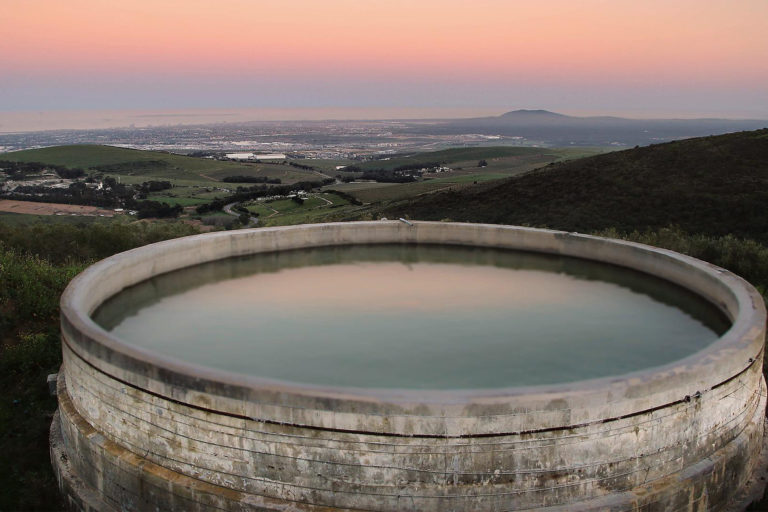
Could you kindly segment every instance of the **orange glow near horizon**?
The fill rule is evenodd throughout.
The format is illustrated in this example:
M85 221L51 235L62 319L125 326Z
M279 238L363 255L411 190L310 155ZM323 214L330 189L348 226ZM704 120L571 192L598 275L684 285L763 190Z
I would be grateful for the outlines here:
M369 107L498 107L498 113L514 108L543 108L577 111L702 114L721 113L730 116L768 116L768 29L768 1L690 0L549 0L545 2L510 0L263 0L179 0L112 2L100 0L1 0L0 27L0 112L69 109Z
M746 81L768 80L765 55L768 50L768 3L762 0L733 3L720 0L701 2L688 0L608 1L571 2L562 0L526 3L506 0L482 0L470 3L456 0L404 0L266 1L225 0L214 2L196 0L104 2L98 0L50 1L5 0L0 25L4 40L0 48L0 60L4 68L37 75L55 72L80 73L161 73L190 74L209 72L306 74L315 72L385 76L395 73L473 78L472 73L488 73L498 80L568 77L577 82L587 82L600 73L602 79L616 82L702 79Z

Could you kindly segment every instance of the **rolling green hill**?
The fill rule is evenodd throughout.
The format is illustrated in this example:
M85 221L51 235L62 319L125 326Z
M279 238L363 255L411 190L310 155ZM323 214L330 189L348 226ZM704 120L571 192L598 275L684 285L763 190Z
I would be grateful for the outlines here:
M99 145L67 145L13 152L0 154L0 160L35 162L103 171L108 174L188 180L215 181L227 176L270 176L287 173L301 175L292 169L286 170L284 166L279 166L267 164L243 163L191 157L164 152L139 150Z
M431 163L436 162L446 164L469 163L476 163L481 159L489 159L511 157L540 157L544 155L556 155L559 151L544 148L500 146L486 147L452 148L438 151L418 153L413 155L396 155L387 160L372 160L359 165L362 170L375 169L393 169L399 166L412 164Z
M521 176L433 194L389 205L380 212L388 217L408 215L411 219L438 220L448 218L452 220L527 225L586 232L610 228L625 231L653 229L674 225L687 232L716 236L730 234L768 243L768 129L691 139L621 151L555 164Z

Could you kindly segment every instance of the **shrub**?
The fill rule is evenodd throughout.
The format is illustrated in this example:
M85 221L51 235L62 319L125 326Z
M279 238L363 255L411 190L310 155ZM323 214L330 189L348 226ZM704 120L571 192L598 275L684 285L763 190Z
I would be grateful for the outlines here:
M653 231L623 233L613 228L600 231L595 234L612 238L622 238L632 241L668 249L688 255L727 269L750 282L767 298L768 288L768 247L753 240L740 238L733 235L718 236L711 236L700 234L689 234L675 226L665 228Z

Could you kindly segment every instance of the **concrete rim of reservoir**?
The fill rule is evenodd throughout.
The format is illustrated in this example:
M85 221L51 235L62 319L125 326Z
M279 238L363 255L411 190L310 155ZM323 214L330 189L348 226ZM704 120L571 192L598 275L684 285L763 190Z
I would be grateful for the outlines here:
M65 447L87 447L88 460L76 464L71 448L69 464L83 473L86 464L102 467L100 477L81 476L116 508L132 484L161 477L139 469L128 471L125 457L137 457L174 474L179 483L189 477L221 489L220 494L208 490L193 500L229 510L248 505L276 510L270 499L309 511L313 506L377 510L484 510L565 507L578 501L584 511L611 505L613 511L651 503L675 504L698 495L713 510L723 509L743 485L756 463L762 441L765 385L762 375L765 313L762 297L750 284L726 270L674 252L634 243L572 233L510 226L455 223L376 221L267 228L205 234L157 243L113 256L93 265L72 281L60 299L64 362L60 376L61 430ZM241 375L189 364L127 344L99 327L90 317L97 307L122 289L162 273L228 257L318 246L380 243L443 244L495 247L571 256L632 268L676 283L721 308L733 325L713 344L676 362L623 375L554 385L476 390L402 390L311 386ZM141 510L176 502L190 487L180 483L154 495ZM86 440L89 427L120 448L117 452ZM121 493L103 486L106 467L124 467L113 471ZM289 436L290 448L268 444L276 436ZM379 442L393 447L391 453L374 447ZM215 426L226 431L215 443ZM495 456L486 447L495 443Z

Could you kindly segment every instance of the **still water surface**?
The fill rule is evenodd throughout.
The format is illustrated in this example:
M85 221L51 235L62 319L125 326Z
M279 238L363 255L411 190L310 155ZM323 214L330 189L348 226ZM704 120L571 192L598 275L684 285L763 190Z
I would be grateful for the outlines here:
M717 308L683 289L649 275L584 260L504 250L448 246L383 245L314 248L228 259L160 275L121 292L103 305L94 315L96 322L125 341L185 361L239 373L320 385L423 389L489 388L557 383L620 374L678 360L710 344L730 326Z

